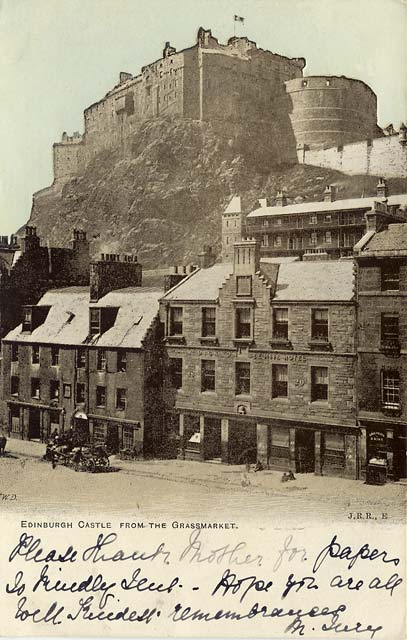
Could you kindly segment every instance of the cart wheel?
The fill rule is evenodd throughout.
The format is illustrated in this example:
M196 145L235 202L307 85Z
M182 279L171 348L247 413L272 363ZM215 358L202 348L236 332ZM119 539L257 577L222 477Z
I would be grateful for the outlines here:
M91 458L90 458L85 461L84 460L86 467L86 471L93 473L96 469L96 465L94 460Z

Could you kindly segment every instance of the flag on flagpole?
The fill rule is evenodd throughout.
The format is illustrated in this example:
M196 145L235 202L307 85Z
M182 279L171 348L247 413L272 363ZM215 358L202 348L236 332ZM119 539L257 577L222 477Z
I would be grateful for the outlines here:
M234 15L234 21L237 22L244 23L244 17L238 16L239 15Z

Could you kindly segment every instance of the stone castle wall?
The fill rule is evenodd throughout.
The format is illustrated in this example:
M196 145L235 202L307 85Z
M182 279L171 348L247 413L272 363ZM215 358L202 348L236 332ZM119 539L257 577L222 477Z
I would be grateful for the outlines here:
M387 178L396 177L407 178L407 146L398 134L364 141L323 149L309 149L299 148L297 151L298 163L319 166L336 170L351 174L379 175Z

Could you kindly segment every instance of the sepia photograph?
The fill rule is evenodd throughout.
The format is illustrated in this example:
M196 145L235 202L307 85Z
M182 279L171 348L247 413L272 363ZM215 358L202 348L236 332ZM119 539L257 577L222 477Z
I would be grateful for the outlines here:
M5 547L1 555L0 610L5 636L274 637L406 639L407 336L407 5L405 0L103 0L0 0L0 74L4 81L0 111L0 524ZM192 605L179 601L181 582L188 583Z

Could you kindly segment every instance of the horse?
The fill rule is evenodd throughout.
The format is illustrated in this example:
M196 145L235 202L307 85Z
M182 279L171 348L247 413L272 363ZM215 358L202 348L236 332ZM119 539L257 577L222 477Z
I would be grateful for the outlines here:
M7 441L7 437L3 436L0 436L0 455L4 456L5 452L5 449Z

